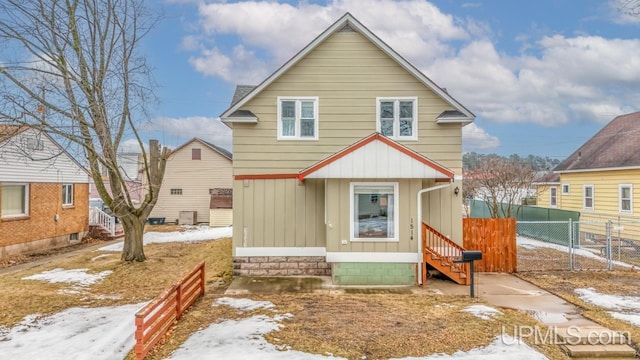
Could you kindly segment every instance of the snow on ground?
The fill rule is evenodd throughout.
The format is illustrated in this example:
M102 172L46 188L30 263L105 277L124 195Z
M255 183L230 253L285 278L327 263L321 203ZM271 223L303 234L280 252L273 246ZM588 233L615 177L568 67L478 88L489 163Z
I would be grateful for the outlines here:
M479 304L477 305L473 305L466 307L463 311L470 313L475 316L484 320L489 320L494 317L503 314L494 308L484 305Z
M232 227L217 227L217 228L206 226L191 226L186 227L186 231L166 232L149 232L144 234L143 241L144 244L156 243L179 242L184 242L186 243L230 237L232 236ZM122 251L123 247L123 241L122 242L99 248L98 251Z
M262 360L281 359L311 360L316 359L338 359L330 354L325 355L311 354L293 350L286 346L273 345L265 340L264 335L283 326L279 321L291 315L284 314L271 317L264 315L259 315L237 320L228 320L210 326L193 334L189 339L168 358L176 360L186 359L258 359ZM451 355L439 354L418 358L404 358L408 359L495 359L501 357L531 360L546 359L543 355L521 342L505 334L504 338L497 337L491 344L483 348L474 349L468 352L459 351ZM272 308L274 304L264 301L255 301L248 299L220 298L212 306L225 305L242 310L252 310L260 308ZM494 308L485 307L484 312L491 313L498 312Z
M56 283L60 282L69 283L80 286L88 286L97 282L103 279L113 272L108 270L95 274L87 274L87 268L66 270L61 268L57 268L48 271L22 278L24 280L38 280L47 281L51 283Z
M608 312L614 318L628 322L636 326L640 326L640 297L619 295L603 294L598 293L594 288L582 288L573 290L584 300L599 307L611 310L613 310Z
M555 244L533 239L527 237L521 236L517 236L517 245L527 249L531 249L543 247L553 249L564 252L568 252L569 248L566 246ZM574 254L577 255L594 259L603 262L607 262L607 259L600 256L590 251L582 249L574 249ZM636 266L619 261L613 260L612 263L619 266L631 268L635 268Z
M71 308L47 317L39 318L35 315L26 316L22 322L10 329L0 327L0 352L2 358L11 359L35 359L62 360L73 359L102 360L123 359L135 344L134 336L134 314L143 304L134 304L125 306L92 308Z

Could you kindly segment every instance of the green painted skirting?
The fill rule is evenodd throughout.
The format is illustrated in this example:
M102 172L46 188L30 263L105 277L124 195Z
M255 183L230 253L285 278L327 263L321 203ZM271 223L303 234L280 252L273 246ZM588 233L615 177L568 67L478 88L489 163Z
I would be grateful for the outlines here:
M333 283L337 285L413 285L416 283L415 264L405 263L332 263L332 273Z

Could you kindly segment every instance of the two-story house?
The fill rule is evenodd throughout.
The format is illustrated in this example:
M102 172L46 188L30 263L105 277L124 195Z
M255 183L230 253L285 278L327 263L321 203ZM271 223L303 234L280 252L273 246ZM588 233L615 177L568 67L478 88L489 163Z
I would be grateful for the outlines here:
M47 133L33 129L0 125L0 258L12 256L37 250L63 246L78 242L86 235L89 229L89 175L85 168L79 163Z
M580 219L581 238L602 237L606 235L605 222L610 220L623 224L615 229L616 237L620 231L620 237L631 240L640 240L640 219L634 206L640 203L636 189L640 186L640 111L616 117L566 159L553 169L553 173L543 180L544 184L540 184L538 199L538 206L577 211L581 212Z
M152 211L150 218L164 218L168 222L173 222L186 224L208 223L214 226L226 226L231 225L232 210L228 208L212 207L212 198L223 189L231 191L232 185L232 154L225 149L198 138L193 138L175 149L167 161L163 181L157 202Z
M250 275L331 275L335 284L414 284L422 281L423 265L421 241L423 222L458 244L462 243L462 202L459 193L462 163L462 127L475 119L472 113L385 43L348 12L257 86L239 86L230 107L221 116L222 121L233 129L233 225L234 273Z

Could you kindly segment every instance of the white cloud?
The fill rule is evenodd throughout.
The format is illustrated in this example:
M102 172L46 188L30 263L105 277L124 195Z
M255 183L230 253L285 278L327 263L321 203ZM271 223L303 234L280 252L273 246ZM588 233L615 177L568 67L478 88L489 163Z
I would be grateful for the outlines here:
M125 140L120 143L119 152L126 153L141 153L140 145L139 144L138 140L134 139L129 139ZM144 143L143 144L146 150L148 150L148 144Z
M521 48L518 54L500 52L492 40L494 30L486 23L472 18L460 19L442 12L434 5L424 0L366 2L357 0L334 0L323 6L303 1L295 5L275 2L199 2L199 33L183 40L183 47L198 50L189 61L199 71L208 76L219 77L230 83L256 84L287 60L344 13L350 12L384 41L419 68L485 121L495 123L533 123L545 126L557 126L573 122L605 122L617 115L637 109L640 99L640 91L635 84L640 83L640 39L610 39L586 34L570 37L560 35L519 37ZM202 39L216 40L216 36L237 37L237 42L226 48L222 43L208 44ZM478 3L467 2L468 7Z
M501 144L498 138L488 133L483 129L479 127L474 123L465 126L462 131L463 141L463 152L476 151L481 151L492 150L496 148Z
M232 146L231 129L222 123L219 118L198 117L170 118L162 117L154 119L150 122L145 124L141 129L146 132L155 132L161 134L160 138L163 145L167 145L174 148L195 137L198 137L215 145L230 150Z

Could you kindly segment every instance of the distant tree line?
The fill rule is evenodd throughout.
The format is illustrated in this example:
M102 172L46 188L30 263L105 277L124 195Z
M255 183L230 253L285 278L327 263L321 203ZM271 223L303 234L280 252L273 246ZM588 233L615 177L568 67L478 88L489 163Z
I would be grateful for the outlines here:
M522 157L516 154L513 154L509 156L502 156L495 154L489 154L487 155L474 152L463 153L463 171L468 172L474 170L487 159L491 158L494 159L502 159L526 165L537 171L550 171L561 162L559 159L553 159L549 157L543 157L529 154L527 157Z

